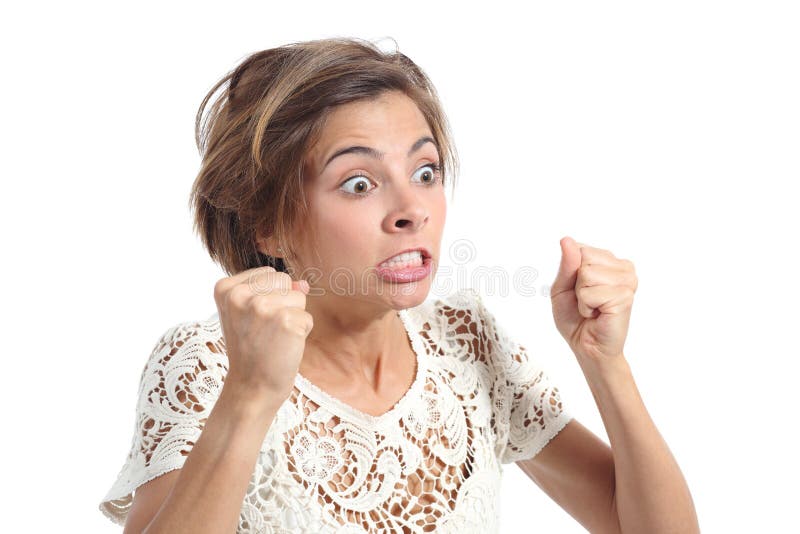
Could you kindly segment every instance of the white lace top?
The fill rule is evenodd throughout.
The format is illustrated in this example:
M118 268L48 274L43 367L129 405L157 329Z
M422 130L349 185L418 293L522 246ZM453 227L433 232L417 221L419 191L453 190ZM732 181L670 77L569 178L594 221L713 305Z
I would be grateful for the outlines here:
M292 392L280 408L263 441L240 512L237 533L327 533L350 534L372 532L409 533L496 533L499 487L503 464L535 456L571 419L545 370L500 327L475 290L465 289L399 312L417 359L416 377L411 387L392 409L380 416L367 415L330 396L298 374ZM123 467L100 504L100 510L117 524L124 524L135 488L155 477L181 467L199 435L221 389L227 369L227 357L217 314L203 321L181 323L167 330L155 347L141 375L131 447Z

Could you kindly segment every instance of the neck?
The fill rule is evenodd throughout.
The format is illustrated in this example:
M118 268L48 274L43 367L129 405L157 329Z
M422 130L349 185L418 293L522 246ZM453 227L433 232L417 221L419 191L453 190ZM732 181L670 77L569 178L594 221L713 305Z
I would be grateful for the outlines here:
M374 303L353 298L332 295L323 297L307 297L306 310L314 317L314 326L306 341L306 348L299 372L305 376L323 376L337 383L347 383L358 386L366 384L375 389L382 377L391 375L393 369L398 368L396 359L400 349L407 343L405 330L396 309L376 307Z

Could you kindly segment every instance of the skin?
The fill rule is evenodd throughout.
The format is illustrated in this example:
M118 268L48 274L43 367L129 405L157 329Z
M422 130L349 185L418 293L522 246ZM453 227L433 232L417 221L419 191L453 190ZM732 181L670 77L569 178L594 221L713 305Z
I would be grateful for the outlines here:
M401 93L392 92L375 100L348 104L333 111L318 142L309 150L305 185L310 217L292 238L297 256L285 259L294 273L316 272L305 307L314 318L314 327L308 338L299 371L328 392L363 411L380 416L406 392L414 375L413 355L396 311L423 303L429 292L433 274L403 291L388 291L371 276L361 285L362 275L397 251L424 245L432 253L435 273L446 216L445 193L440 181L432 186L420 183L420 176L432 170L423 166L440 161L435 145L427 143L409 157L408 149L421 137L432 134L416 105ZM590 532L700 532L690 492L677 464L643 404L623 351L637 279L631 262L566 237L561 240L562 260L551 290L554 323L576 357L599 408L611 446L573 419L534 458L516 462L532 481ZM386 153L381 161L359 153L345 155L323 165L336 150L357 144ZM334 270L354 274L355 286L345 293L332 286ZM260 251L275 256L283 256L270 238L258 240ZM362 199L346 195L343 190L359 193L355 183L365 180L370 193ZM365 176L343 187L343 182L355 173Z
M688 486L677 463L646 409L623 351L638 281L632 261L617 258L610 251L578 243L568 236L560 240L562 258L557 275L551 287L552 310L556 327L571 349L585 376L602 418L611 446L607 445L574 419L534 458L516 462L528 476L566 511L591 532L614 533L693 533L700 532L697 515Z
M390 291L373 277L360 277L396 251L423 245L432 253L435 274L446 213L445 196L441 182L421 183L439 157L434 145L426 143L409 156L408 151L418 139L431 133L416 105L401 93L389 93L376 100L347 104L332 113L317 144L308 152L305 187L311 216L292 238L296 256L285 259L292 272L304 274L312 266L317 270L305 306L314 319L299 369L303 375L360 411L381 415L407 391L414 373L414 356L396 311L423 303L429 292L432 277L405 286L405 291ZM690 492L677 464L645 408L623 352L637 280L632 263L605 250L562 238L562 259L551 292L554 322L581 366L604 423L610 446L573 418L535 457L516 462L534 483L591 533L687 533L700 532ZM194 452L187 462L188 475L165 521L183 521L196 498L218 505L227 497L232 519L241 495L215 494L214 489L243 484L251 472L254 452L264 435L248 435L273 420L277 408L228 395L220 399ZM125 532L141 532L177 483L180 472L176 470L142 485L137 491ZM325 165L332 152L354 145L367 146L385 153L380 161L361 154L346 154ZM334 270L351 274L356 284L344 293L332 285ZM270 237L257 240L263 253L283 257ZM357 181L372 193L361 199L346 194L347 190L358 194ZM191 514L198 524L209 528L211 519ZM343 187L343 182L354 174L364 175Z
M361 398L364 405L373 405L376 399L389 407L400 398L413 380L415 360L397 311L421 304L428 295L436 270L446 217L446 197L440 174L428 166L441 161L435 144L427 141L409 156L410 147L421 137L433 137L424 117L412 100L400 92L388 92L373 100L354 102L338 107L328 118L320 138L307 153L304 187L310 215L291 237L295 255L289 258L277 251L277 243L270 238L258 240L260 251L283 258L297 277L308 279L308 273L314 273L305 309L314 317L314 327L307 340L299 373L342 398ZM374 273L379 263L403 249L424 246L432 254L433 272L422 281L403 284L381 282ZM325 164L333 153L350 146L367 146L384 153L382 160L358 152L342 155Z

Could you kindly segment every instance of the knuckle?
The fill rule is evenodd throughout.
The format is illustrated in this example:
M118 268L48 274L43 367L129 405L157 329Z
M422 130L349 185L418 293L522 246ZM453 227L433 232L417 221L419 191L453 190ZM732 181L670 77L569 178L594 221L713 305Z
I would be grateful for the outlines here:
M230 289L227 295L227 301L236 308L243 309L247 304L250 294L249 288L244 284L239 284Z
M305 309L307 302L307 297L305 293L302 292L304 291L299 290L295 290L292 292L298 294L297 297L299 301L298 306L303 308L304 309Z
M272 312L272 308L271 304L268 299L261 298L257 298L252 300L251 306L252 312L260 318L265 318L269 316Z
M213 291L214 297L217 302L220 302L223 298L225 294L227 287L227 283L228 277L222 278L217 281L214 286Z
M282 329L287 330L293 330L295 321L292 311L289 307L282 307L275 312L275 318L278 324Z
M270 292L274 284L273 275L274 269L263 267L254 270L248 275L246 284L254 294L266 294Z
M288 273L284 272L278 272L276 271L273 275L277 286L282 287L286 287L291 288L292 278Z

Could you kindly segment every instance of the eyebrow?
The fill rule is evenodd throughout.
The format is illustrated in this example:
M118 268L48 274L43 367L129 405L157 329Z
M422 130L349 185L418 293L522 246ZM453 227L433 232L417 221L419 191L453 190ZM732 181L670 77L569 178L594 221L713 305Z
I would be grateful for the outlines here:
M383 158L384 153L370 147L360 146L351 146L337 151L324 163L323 169L329 165L333 159L343 155L356 153L365 155L379 160ZM407 155L410 156L428 142L432 143L438 150L438 146L433 138L429 136L423 136L412 145Z

